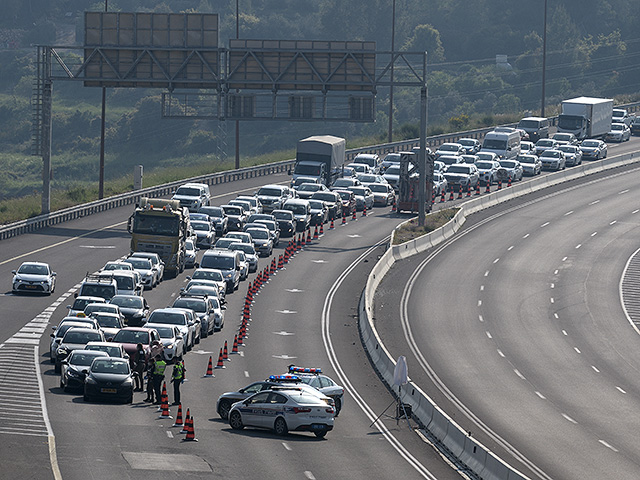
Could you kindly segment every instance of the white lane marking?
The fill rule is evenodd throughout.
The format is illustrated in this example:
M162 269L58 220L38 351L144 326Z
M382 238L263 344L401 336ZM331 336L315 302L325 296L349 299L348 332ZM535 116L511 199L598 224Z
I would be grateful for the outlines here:
M572 211L570 211L564 214L564 216L567 216L572 214L573 213L574 213L573 209Z
M484 291L484 285L481 285L480 287L480 291Z
M305 471L304 473L305 477L309 480L315 480L315 476L309 471Z
M576 347L574 347L574 350L577 352L575 353L581 354L581 351Z
M513 244L512 246L511 246L506 250L510 251L514 248Z
M482 304L482 300L478 300L477 306L480 307Z
M295 333L283 331L279 331L281 332L271 332L274 334L282 336L290 336L295 335Z
M486 331L486 334L489 339L492 339L492 336L490 332L488 331Z
M78 239L83 238L108 229L122 225L126 225L127 221L117 223L103 227L99 229L89 232L70 238L64 240L50 245L45 246L35 250L18 255L0 262L0 266L10 262L53 248L73 241Z
M622 393L624 394L628 393L625 390L618 386L615 388Z
M170 431L166 431L166 434L168 438L174 438L173 433Z
M284 289L288 292L293 293L299 293L304 292L304 290L296 289L298 288L294 288L292 289Z
M618 450L608 443L603 440L599 440L599 443L617 453L618 451Z
M536 391L535 394L540 398L544 400L547 398L542 394L540 392Z
M618 192L618 195L624 194L629 192L629 189L628 189Z
M574 248L579 249L581 246L581 244L579 244Z
M352 238L360 238L361 236L357 234L349 234L351 235L347 235L347 237Z
M559 317L557 313L554 313L554 316L557 320Z
M493 262L494 264L498 263L498 262L500 259L501 258L496 258Z
M282 310L276 310L276 313L289 314L296 314L297 312L298 311Z
M486 272L485 270L484 277L488 277L489 273L488 269Z
M574 424L575 424L579 423L573 419L569 416L563 413L562 415L565 419Z
M640 210L640 209L637 209L633 211L632 214L635 214L639 212Z
M565 331L567 330L562 330L563 335L568 336L567 332Z
M327 263L327 261L320 259L318 260L312 260L312 263L322 264Z
M610 225L613 225L618 222L615 220L611 222L610 221Z
M79 248L96 249L114 249L117 247L108 245L108 246L87 245L80 245Z
M244 357L244 351L240 351L238 352L240 357Z
M245 370L244 372L244 376L247 378L248 378L250 377L249 372Z
M294 356L289 356L288 354L284 354L282 355L272 355L273 358L277 358L287 360L291 359L295 359L298 357Z
M595 201L594 201L590 203L589 204L589 205L593 205L599 203L600 201L601 200L597 200Z
M551 222L546 222L539 227L542 228L549 225L550 223Z
M564 258L563 256L562 262L564 262L569 258L565 256Z
M555 286L554 282L553 284L552 282L550 285L550 289L551 287L553 289Z
M591 235L591 237L593 237L597 235L597 232L593 232Z
M479 315L479 320L480 322L484 322L483 316L481 315Z
M557 275L559 271L559 270L556 269L554 272L554 275Z
M503 352L499 349L497 351L499 355L503 358L505 358L505 356Z
M554 304L552 303L554 303L554 299L552 296L550 299L550 303Z
M528 233L526 234L521 238L525 239L529 237L531 235Z
M287 450L290 451L292 451L291 447L285 442L282 442L283 447Z
M592 369L597 373L600 373L600 370L596 367L592 365Z
M525 380L525 376L520 372L519 371L518 369L514 369L514 372L520 379Z

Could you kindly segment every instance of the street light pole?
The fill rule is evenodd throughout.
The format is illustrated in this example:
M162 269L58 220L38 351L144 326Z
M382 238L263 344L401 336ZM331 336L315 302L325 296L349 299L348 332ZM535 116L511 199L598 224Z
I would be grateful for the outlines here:
M240 160L239 147L240 139L239 120L235 120L235 169L240 169ZM239 0L236 0L236 39L239 39Z
M101 125L100 149L99 158L99 190L98 194L100 200L104 198L104 180L105 158L104 159L105 151L105 127L106 119L105 121L106 113L106 87L102 86ZM105 12L109 11L108 10L108 0L105 0Z
M541 117L545 117L545 99L546 91L545 93L546 83L546 55L547 33L547 0L544 0L544 10L543 33L543 50L542 73L542 77L541 110Z
M388 131L388 141L390 144L393 140L393 93L394 71L394 66L395 60L394 56L395 42L395 14L396 0L393 0L392 7L392 20L391 43L391 55L390 78L389 108Z

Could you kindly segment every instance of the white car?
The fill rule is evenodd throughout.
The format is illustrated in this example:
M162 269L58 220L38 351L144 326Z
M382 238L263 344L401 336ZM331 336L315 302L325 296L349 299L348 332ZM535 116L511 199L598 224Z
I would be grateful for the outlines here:
M159 282L159 278L160 278L158 269L154 267L151 260L147 258L135 257L131 256L123 261L129 263L134 267L132 268L140 274L144 288L153 289Z
M147 258L151 260L152 264L158 271L159 282L161 282L163 278L165 265L161 258L160 258L159 254L150 252L134 252L129 256L135 258Z
M196 333L196 326L194 322L190 320L184 310L179 308L164 308L155 310L150 314L147 324L159 324L167 326L177 326L186 344L186 348L189 349L195 345Z
M606 135L606 140L609 141L622 142L630 140L631 132L630 128L626 124L622 123L612 123L610 131Z
M172 362L176 357L180 357L186 354L187 349L180 331L177 326L161 324L151 324L147 323L144 328L155 328L160 336L163 347L164 358L168 362Z
M322 438L333 429L334 421L334 408L321 399L302 390L294 387L274 387L270 390L262 391L234 404L229 411L229 423L232 429L238 430L248 426L269 429L273 429L277 435L285 435L290 431L306 431L313 432L318 438Z
M56 277L56 272L52 271L50 267L47 263L37 262L23 262L17 271L13 270L12 292L15 293L31 292L42 293L49 295L53 293L55 289Z
M338 416L344 403L344 388L338 384L329 377L323 374L320 368L312 368L290 365L288 371L288 375L294 375L300 378L301 381L315 388L327 396L333 399L335 403L335 416Z

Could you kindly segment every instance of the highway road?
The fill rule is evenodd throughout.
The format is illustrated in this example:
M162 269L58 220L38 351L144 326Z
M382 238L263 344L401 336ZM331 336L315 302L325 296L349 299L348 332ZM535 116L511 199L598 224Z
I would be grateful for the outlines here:
M636 434L640 427L638 375L640 364L638 330L623 312L620 296L620 282L628 260L639 249L640 199L637 182L640 171L637 165L600 174L539 192L469 217L462 230L445 245L395 265L376 296L376 325L393 357L406 354L410 376L469 433L528 476L543 479L637 479L640 465Z
M203 378L210 355L215 360L226 339L230 348L239 323L247 281L229 299L224 330L204 340L185 357L188 381L182 387L183 404L193 414L198 442L184 442L172 420L160 419L156 407L143 403L144 394L136 393L133 406L84 402L80 393L63 393L48 357L50 328L62 318L85 273L127 254L130 246L125 223L132 209L124 207L3 242L0 275L8 281L0 302L2 329L0 353L4 366L0 384L0 402L3 406L0 439L7 447L0 450L0 460L11 478L115 479L136 478L172 479L177 477L190 478L323 478L347 475L351 478L461 478L426 441L405 424L385 416L372 428L372 421L393 400L372 370L359 341L356 324L357 304L367 273L384 250L384 242L392 228L405 218L390 214L390 208L378 209L325 233L323 237L306 248L264 286L254 302L247 345L211 378ZM248 429L233 431L214 412L219 394L284 371L290 363L322 367L325 372L347 388L345 404L333 431L322 441L304 432L278 438L271 432ZM49 261L58 274L56 292L50 297L13 296L10 292L10 272L26 259ZM144 293L152 308L166 307L184 284L188 272ZM223 203L241 193L252 193L264 177L217 187L215 203ZM50 447L56 454L53 470L49 458ZM271 177L269 181L287 181L284 177ZM262 259L260 269L271 262ZM286 240L275 253L282 253Z
M0 301L2 329L0 356L6 367L0 380L1 442L0 460L14 478L177 478L209 478L213 475L225 478L318 478L349 475L354 478L459 478L459 474L412 429L385 416L372 428L371 423L393 400L372 370L360 343L356 328L357 304L367 273L384 250L389 232L407 216L390 215L389 209L378 209L330 232L298 254L288 266L269 281L255 301L247 346L211 379L202 378L210 355L215 359L225 340L232 344L247 286L246 282L230 297L225 329L200 343L185 359L188 380L183 387L183 402L194 416L197 443L183 442L170 421L159 419L157 409L142 402L143 394L137 394L133 406L83 402L80 394L62 394L48 357L48 334L51 325L58 323L85 273L128 253L129 239L125 226L132 209L124 207L5 241L0 260L0 276L8 280ZM322 441L308 434L294 434L284 437L256 430L233 431L214 414L218 394L283 371L290 362L319 367L347 388L346 403L333 431ZM56 292L52 297L13 296L10 292L10 271L26 260L48 260L59 274ZM391 312L390 341L402 340L395 303L400 302L406 278L384 285L378 310ZM262 183L288 181L284 175L217 186L216 203L223 203L241 193L252 193ZM437 278L447 292L440 299L450 298L458 284L450 279L468 278L472 262L485 257L481 250L464 253L467 261L460 269L446 266L447 275ZM144 294L153 309L168 305L186 280L184 274ZM462 329L463 314L452 322L449 302L436 314L454 328L445 328L451 350L459 333L465 344L473 336ZM526 435L513 443L545 474L553 460L544 461ZM499 299L519 283L512 279L512 283L492 286ZM498 432L519 415L491 418ZM488 255L498 255L500 243L494 233ZM428 335L437 335L437 324L423 322ZM472 387L458 394L465 400L477 394ZM410 360L410 377L418 377L417 363ZM615 146L610 152L631 149L633 145ZM472 424L468 429L482 435L481 429ZM52 470L49 451L57 454ZM411 272L413 268L394 269L394 273ZM500 381L511 385L508 371ZM447 371L448 360L436 366ZM490 334L497 335L508 326L502 326ZM457 374L468 373L468 362ZM455 305L457 313L470 305ZM524 222L518 217L512 217L517 226ZM511 267L530 268L522 262ZM432 345L423 338L419 345ZM413 267L417 258L406 262ZM486 316L503 314L499 310Z

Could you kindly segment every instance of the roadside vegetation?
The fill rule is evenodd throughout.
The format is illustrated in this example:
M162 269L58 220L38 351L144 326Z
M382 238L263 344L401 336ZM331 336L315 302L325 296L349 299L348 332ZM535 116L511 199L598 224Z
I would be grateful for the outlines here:
M394 231L393 244L398 245L415 239L433 231L441 227L451 220L459 210L459 208L452 208L435 211L425 216L425 225L422 227L419 226L417 217L401 225Z

